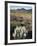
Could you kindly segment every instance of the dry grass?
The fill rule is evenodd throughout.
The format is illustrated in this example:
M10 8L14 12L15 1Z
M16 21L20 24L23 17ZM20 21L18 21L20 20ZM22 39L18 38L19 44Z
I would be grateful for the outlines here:
M25 26L28 31L32 31L32 14L30 13L24 12L20 13L22 12L14 12L16 13L11 13L10 16L16 16L17 18L15 19L19 20L19 21L14 20L10 22L12 25L12 26L16 26L22 24ZM21 17L23 18L21 19L22 21L20 21L20 18Z

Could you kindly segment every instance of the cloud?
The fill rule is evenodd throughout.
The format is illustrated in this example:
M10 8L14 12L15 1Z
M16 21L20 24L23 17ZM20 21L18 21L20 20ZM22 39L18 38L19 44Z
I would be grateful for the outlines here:
M32 9L32 7L30 6L10 6L10 9L19 9L23 8L29 10L27 9Z

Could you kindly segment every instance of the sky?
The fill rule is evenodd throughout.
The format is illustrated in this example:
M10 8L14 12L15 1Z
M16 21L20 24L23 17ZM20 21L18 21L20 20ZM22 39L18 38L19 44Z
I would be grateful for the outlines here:
M32 9L32 7L30 6L10 6L10 9L19 9L23 8L27 10Z

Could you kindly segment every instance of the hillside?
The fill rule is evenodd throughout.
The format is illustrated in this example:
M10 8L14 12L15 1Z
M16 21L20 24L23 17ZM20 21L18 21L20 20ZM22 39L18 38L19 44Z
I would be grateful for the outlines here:
M9 22L13 25L11 26L15 26L23 24L25 27L26 25L26 27L28 31L32 31L31 27L32 29L32 9L27 10L23 8L21 9L12 10L11 8L10 13L10 21L12 22Z

